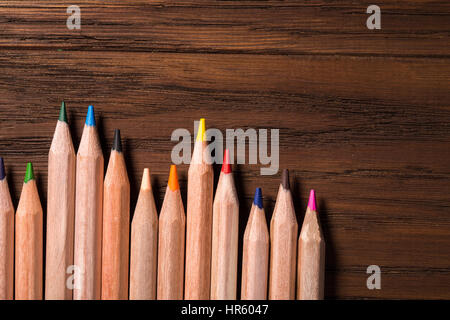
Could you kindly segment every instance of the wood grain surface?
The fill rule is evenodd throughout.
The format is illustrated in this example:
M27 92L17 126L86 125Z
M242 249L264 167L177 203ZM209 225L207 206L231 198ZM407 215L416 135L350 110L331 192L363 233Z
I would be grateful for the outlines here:
M280 128L280 168L290 168L297 219L301 226L310 187L315 189L326 244L325 298L450 298L450 3L446 1L404 1L382 0L375 2L343 0L329 1L77 1L8 1L0 3L0 154L4 157L14 204L18 203L26 161L33 161L42 204L46 212L47 158L62 99L66 101L74 144L78 148L88 104L94 104L106 164L109 157L114 127L121 128L131 187L131 213L136 205L142 168L150 167L157 209L160 210L171 161L170 153L176 142L170 141L172 130L185 127L194 135L193 121L205 116L208 128ZM239 250L255 187L262 186L267 220L271 217L281 175L260 176L260 165L239 165L234 168L240 207ZM66 28L67 7L74 4L81 7L81 31ZM368 30L366 9L372 3L381 7L381 30ZM381 268L381 290L368 290L366 268L373 263ZM187 165L179 165L179 173L182 196L186 202ZM215 166L215 184L219 175L220 165Z

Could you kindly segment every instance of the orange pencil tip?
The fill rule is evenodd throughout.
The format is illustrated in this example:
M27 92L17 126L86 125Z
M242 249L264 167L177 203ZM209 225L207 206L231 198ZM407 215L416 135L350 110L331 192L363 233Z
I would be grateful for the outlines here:
M170 170L168 185L170 190L173 191L179 190L179 185L177 172L176 165L171 165Z

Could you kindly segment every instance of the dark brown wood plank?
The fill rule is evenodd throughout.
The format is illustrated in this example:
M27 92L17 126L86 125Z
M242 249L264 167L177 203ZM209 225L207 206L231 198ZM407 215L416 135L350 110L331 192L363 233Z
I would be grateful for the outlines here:
M81 11L81 30L70 30L66 29L67 9L74 1L9 1L0 3L0 21L2 28L0 39L0 48L87 50L211 53L296 54L402 56L448 57L450 53L449 37L450 31L450 3L446 1L414 1L402 2L387 0L376 2L382 8L382 29L373 31L366 28L366 9L372 2L346 1L202 1L197 2L147 1L78 1Z
M346 56L169 53L32 50L6 50L0 50L0 154L5 158L15 205L19 198L26 161L34 161L42 200L46 203L47 155L56 121L60 100L67 100L74 142L78 146L87 105L95 104L106 161L109 155L114 127L121 127L133 194L132 201L134 207L142 169L147 165L151 169L157 206L161 207L170 161L170 152L175 143L170 141L171 132L177 128L186 128L193 132L193 120L205 115L209 128L280 128L280 165L291 169L294 182L295 203L299 221L303 218L309 188L315 188L327 243L326 294L328 298L450 298L450 201L448 196L450 189L450 66L446 58L434 58ZM272 213L280 176L259 176L260 165L239 165L235 176L241 204L241 226L243 231L255 186L262 186L268 219ZM380 265L382 272L382 290L366 289L366 267L371 264ZM183 196L186 191L187 165L180 165L180 174Z

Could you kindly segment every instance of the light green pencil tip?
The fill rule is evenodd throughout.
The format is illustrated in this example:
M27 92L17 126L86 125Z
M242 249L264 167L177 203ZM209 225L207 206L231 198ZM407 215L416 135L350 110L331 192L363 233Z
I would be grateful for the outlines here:
M68 122L67 120L67 116L65 102L63 101L61 105L61 107L59 117L59 121L62 121L67 123Z
M26 183L30 181L35 179L34 175L33 166L31 162L30 161L27 165L25 177L24 182Z

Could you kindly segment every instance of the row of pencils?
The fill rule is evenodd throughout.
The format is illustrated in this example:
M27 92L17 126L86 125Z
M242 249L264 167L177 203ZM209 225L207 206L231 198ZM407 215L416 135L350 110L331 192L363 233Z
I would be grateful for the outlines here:
M50 150L48 161L48 186L45 264L45 286L43 274L43 213L31 162L27 166L22 192L16 213L12 204L2 158L0 158L0 299L43 299L55 300L120 299L188 299L237 299L239 205L227 149L213 200L213 170L206 152L205 120L201 118L188 175L187 216L181 198L176 166L171 164L168 183L162 207L158 218L151 185L149 169L144 169L140 191L130 229L130 186L121 144L120 131L116 130L107 170L104 176L104 161L94 115L94 108L90 105L77 155L74 149L63 102ZM257 187L244 235L242 257L241 299L323 299L325 245L316 208L314 189L311 191L308 205L299 237L289 180L288 171L284 169L269 230L264 212L261 189Z

